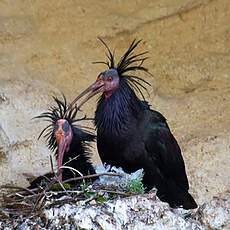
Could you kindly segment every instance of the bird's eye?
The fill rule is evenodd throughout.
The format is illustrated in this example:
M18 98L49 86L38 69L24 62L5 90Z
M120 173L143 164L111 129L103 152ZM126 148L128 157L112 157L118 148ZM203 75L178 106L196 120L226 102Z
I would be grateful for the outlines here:
M113 79L110 75L108 78L108 81L112 81Z
M68 122L66 122L62 124L62 127L64 132L68 132L70 127L69 126Z

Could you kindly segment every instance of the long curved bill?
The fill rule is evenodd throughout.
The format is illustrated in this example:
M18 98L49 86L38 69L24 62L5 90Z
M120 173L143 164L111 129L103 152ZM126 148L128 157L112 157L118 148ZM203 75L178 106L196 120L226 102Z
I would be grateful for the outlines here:
M100 80L95 81L92 85L91 85L87 88L74 99L69 106L66 112L68 112L74 105L75 107L76 102L80 99L86 95L87 95L85 99L83 99L79 105L77 107L78 109L84 104L91 98L97 94L104 91L104 82Z
M62 181L62 170L61 168L63 163L63 159L66 148L66 141L64 136L61 136L58 141L58 146L57 161L58 173L58 177L59 181Z

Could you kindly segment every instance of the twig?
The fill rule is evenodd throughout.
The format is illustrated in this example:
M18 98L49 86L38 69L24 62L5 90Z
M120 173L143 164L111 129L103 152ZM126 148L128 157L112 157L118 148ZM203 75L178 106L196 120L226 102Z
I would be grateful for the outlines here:
M33 191L27 188L22 187L18 186L2 185L4 186L0 186L0 188L11 189L19 189L29 192L27 193L35 194Z
M62 166L61 169L63 168L66 169L64 168L71 170L74 175L75 176L76 174L76 173L80 175L80 177L81 177L85 176L78 170L68 166ZM85 181L83 178L83 182L85 185ZM75 178L77 177L75 177L73 177Z
M80 171L69 166L61 166L60 169L67 169L71 170L76 173L78 173L82 178L83 176L83 175Z
M18 196L24 200L25 199L34 198L38 196L39 194L40 193L29 195L21 196L21 194L15 193L15 196ZM20 199L19 198L19 200L20 200Z
M128 196L133 195L133 193L129 193L117 191L109 190L103 189L105 190L98 190L98 192L104 192L111 193L119 195Z
M46 193L48 196L53 195L63 194L65 192L61 191L57 191L53 192L54 191L50 191ZM73 190L68 190L68 192L74 194L74 193L78 195L85 193L83 191Z
M63 182L59 182L61 181L57 179L57 180L59 184L62 188L64 192L68 195L70 195L66 189L65 188L63 184L61 183Z
M35 193L38 191L44 189L40 187L31 189L30 190L31 193L29 194L36 195L39 193ZM29 193L26 191L18 191L17 193L21 195ZM15 196L15 192L11 192L13 193L8 193L7 195L8 197ZM12 188L7 188L10 189Z
M42 193L38 194L39 196L36 200L36 201L33 207L32 212L34 212L37 208L37 206L39 210L42 206L42 202L43 203L46 196L45 195L45 189Z
M90 197L82 202L83 204L84 205L88 203L96 198L96 195L94 195Z
M64 166L76 159L80 156L80 154L75 157L71 159L63 164Z
M52 156L50 154L50 161L51 169L51 173L54 174L54 169L53 165Z
M121 177L122 175L123 174L115 173L100 173L96 174L93 174L80 177L76 177L74 178L68 179L62 182L63 183L67 183L69 182L81 180L93 178L103 176L116 176Z
M116 176L120 177L123 174L115 173L111 173L105 172L107 173L101 173L72 178L64 181L59 181L57 177L54 177L53 180L49 181L46 186L42 188L38 188L30 189L17 186L11 186L7 185L5 186L1 186L0 188L11 189L14 193L3 195L3 202L5 202L5 208L1 210L8 214L12 214L17 216L22 215L36 215L49 204L45 201L51 201L51 204L55 204L59 203L59 200L52 199L52 195L60 194L67 194L70 199L63 199L63 201L60 200L60 203L66 202L68 200L74 202L77 200L84 200L85 204L89 202L94 199L95 199L96 195L89 198L85 199L84 192L86 191L78 191L71 189L69 190L64 187L64 183L75 181L79 181L92 178L103 176ZM116 194L124 196L128 196L129 194L124 192L114 191L110 189L106 190L106 189L100 189L96 191L96 193L100 192L104 192ZM54 184L59 184L64 191L59 191L55 192L51 191ZM51 167L52 169L52 162Z
M19 193L15 193L15 195L21 197L19 198L24 198L24 196Z

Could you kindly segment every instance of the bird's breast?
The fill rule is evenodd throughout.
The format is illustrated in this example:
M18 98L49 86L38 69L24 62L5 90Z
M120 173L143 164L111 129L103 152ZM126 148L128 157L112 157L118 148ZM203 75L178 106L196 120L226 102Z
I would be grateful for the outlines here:
M129 173L135 171L140 168L140 152L142 152L142 150L136 148L136 146L132 137L122 136L102 135L98 135L97 137L97 141L98 151L101 159L103 163L105 163L109 164L113 166L122 167L125 171Z

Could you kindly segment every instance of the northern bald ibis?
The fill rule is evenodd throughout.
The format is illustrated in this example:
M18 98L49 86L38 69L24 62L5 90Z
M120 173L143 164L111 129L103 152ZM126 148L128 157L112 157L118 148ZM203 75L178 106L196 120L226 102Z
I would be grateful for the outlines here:
M150 84L139 75L140 72L150 74L143 64L146 59L147 52L143 52L135 54L135 50L141 41L134 40L120 59L116 65L114 54L103 40L100 39L107 50L107 61L98 62L106 65L107 69L100 73L94 83L85 90L71 103L70 108L84 95L88 95L79 105L79 107L99 92L101 96L98 101L95 116L95 124L97 131L97 148L102 161L108 164L121 167L128 173L143 168L145 173L143 179L144 185L147 191L156 186L157 190L157 194L160 199L169 203L171 207L182 207L186 209L193 209L197 207L195 200L189 193L189 185L186 173L184 162L179 145L171 132L164 116L160 113L151 109L149 104L144 98L142 90L147 90L146 86ZM138 97L137 92L141 95L142 99Z
M50 107L48 111L49 112L45 112L35 118L43 119L49 122L48 126L43 129L39 136L39 138L43 135L46 139L48 147L51 151L55 151L57 161L58 171L58 178L60 181L69 179L74 177L74 173L77 174L76 176L95 174L94 168L90 160L90 147L89 143L95 140L95 136L91 133L87 131L82 129L81 125L76 123L80 121L85 120L85 116L81 119L77 119L75 118L77 114L78 110L76 107L71 109L67 111L67 104L66 99L63 95L63 100L58 99L57 97L53 97L56 105ZM51 178L55 173L50 173L39 177L32 182L30 187L36 187L41 181L45 177ZM74 171L70 169L71 167ZM60 168L63 167L64 169Z

